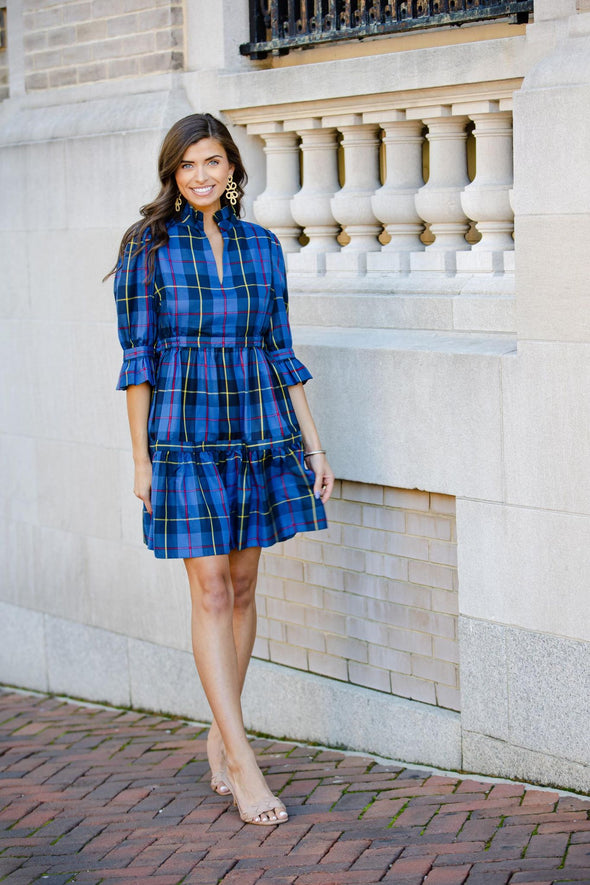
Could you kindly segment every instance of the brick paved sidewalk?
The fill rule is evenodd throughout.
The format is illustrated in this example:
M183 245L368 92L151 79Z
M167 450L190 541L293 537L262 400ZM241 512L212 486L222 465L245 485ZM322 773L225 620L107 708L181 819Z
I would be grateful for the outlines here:
M89 707L47 696L23 694L0 690L0 881L12 885L122 883L160 885L334 885L388 883L399 885L494 885L590 883L590 801L528 788L517 784L494 784L377 763L375 759L260 738L252 741L272 788L280 793L292 816L286 825L264 828L243 825L228 800L209 792L205 728L180 720L102 707Z

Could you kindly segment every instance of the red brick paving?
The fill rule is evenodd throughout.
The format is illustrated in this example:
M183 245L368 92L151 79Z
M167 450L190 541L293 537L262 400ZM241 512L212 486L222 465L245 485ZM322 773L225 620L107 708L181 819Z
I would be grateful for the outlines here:
M271 787L281 794L291 812L288 824L264 829L243 825L229 801L209 791L205 728L177 719L79 704L48 696L22 694L0 688L0 882L9 885L67 885L182 885L405 885L590 885L590 800L510 784L494 784L472 778L449 777L377 762L371 758L271 740L252 740Z

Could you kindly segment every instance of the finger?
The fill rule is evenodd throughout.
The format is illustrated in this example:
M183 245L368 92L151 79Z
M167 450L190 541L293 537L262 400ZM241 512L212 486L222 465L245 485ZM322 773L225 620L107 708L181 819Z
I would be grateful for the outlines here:
M324 484L324 475L322 471L314 470L315 478L313 489L315 498L320 500Z
M321 498L323 504L328 501L332 493L334 487L335 479L333 475L328 475L324 477Z
M150 515L152 514L151 495L151 487L145 494L141 496L141 498L147 511Z
M141 500L146 508L147 512L151 515L152 514L151 497L151 490L146 493L142 493L138 491L134 491L135 496L140 500Z

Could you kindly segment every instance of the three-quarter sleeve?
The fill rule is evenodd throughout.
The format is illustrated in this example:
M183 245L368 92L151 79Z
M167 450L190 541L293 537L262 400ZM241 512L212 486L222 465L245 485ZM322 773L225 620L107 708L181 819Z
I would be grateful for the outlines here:
M271 294L272 301L269 326L265 334L265 341L269 359L279 375L283 384L289 386L304 383L313 377L304 364L297 359L293 351L291 331L288 316L288 296L285 264L282 249L278 240L275 235L271 234L272 289Z
M117 385L117 390L123 390L132 385L138 385L146 381L155 386L155 358L154 347L157 331L157 316L155 304L153 274L151 280L148 279L147 250L145 243L139 249L136 241L132 240L126 247L123 256L118 262L114 284L114 291L117 310L119 340L123 349L123 361Z

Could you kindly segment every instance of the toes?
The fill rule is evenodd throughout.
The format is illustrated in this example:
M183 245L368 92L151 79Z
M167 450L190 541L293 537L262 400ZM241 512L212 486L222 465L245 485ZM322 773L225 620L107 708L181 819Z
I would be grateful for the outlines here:
M277 822L277 818L273 810L268 812L264 812L257 816L255 819L256 822L264 823L269 822Z

